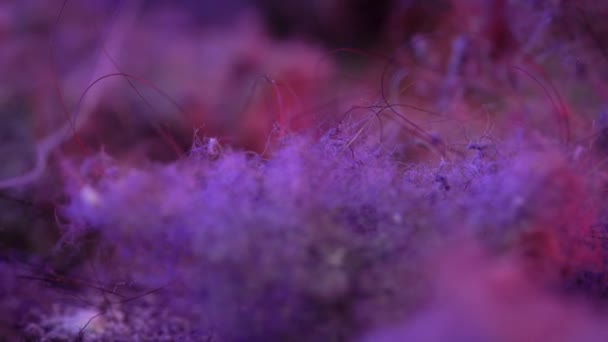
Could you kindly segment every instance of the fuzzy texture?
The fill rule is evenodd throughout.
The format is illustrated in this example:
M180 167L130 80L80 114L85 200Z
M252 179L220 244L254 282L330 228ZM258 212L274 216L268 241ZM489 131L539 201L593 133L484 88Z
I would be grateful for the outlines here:
M545 284L557 289L565 288L564 279L573 279L581 272L602 272L606 251L594 244L588 227L598 218L589 184L553 146L539 143L511 151L506 147L489 156L476 150L464 157L437 164L395 164L390 154L374 144L353 143L353 154L344 153L345 140L334 134L316 140L295 136L284 138L269 159L226 149L220 155L196 154L175 164L135 167L113 166L113 173L75 192L62 213L75 225L65 234L77 236L92 231L98 236L93 259L103 283L129 282L144 288L161 288L177 303L187 303L187 312L205 314L205 327L221 340L278 340L297 336L302 340L349 340L380 326L406 318L436 293L430 289L445 282L437 279L433 258L452 244L475 243L490 260L506 255L520 263L530 278L525 288ZM464 263L473 278L481 275ZM506 324L499 315L492 324ZM498 306L497 311L517 310ZM463 289L465 296L476 291ZM191 324L202 327L203 320ZM209 151L203 147L192 151Z
M0 92L0 110L8 122L0 135L5 162L0 166L0 334L8 339L110 341L182 340L187 341L389 341L398 340L455 341L604 341L607 337L605 305L608 264L606 189L606 121L604 117L605 69L600 9L583 0L568 6L558 1L396 1L394 11L360 12L341 1L322 5L287 3L319 18L318 24L297 28L309 18L289 20L295 12L262 13L273 8L272 1L258 7L259 15L247 7L222 18L231 8L217 9L216 23L202 23L173 4L128 2L128 6L67 1L59 16L54 5L34 6L39 0L0 6L0 35L7 41L0 63L7 71ZM370 51L322 49L321 44L380 31L379 21L387 28ZM263 17L292 21L294 32L323 40L303 42L288 34L279 42L269 37Z

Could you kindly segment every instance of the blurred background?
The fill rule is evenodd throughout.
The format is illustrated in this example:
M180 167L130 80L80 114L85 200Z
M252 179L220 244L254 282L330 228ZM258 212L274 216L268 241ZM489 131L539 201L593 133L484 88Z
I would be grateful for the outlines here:
M492 107L495 118L517 106L517 111L535 126L547 120L545 115L524 116L523 112L552 107L539 84L511 66L518 65L540 78L547 76L563 97L567 97L587 122L595 117L605 90L606 69L605 24L601 19L606 7L587 1L431 0L358 0L306 1L251 0L203 1L65 1L47 2L32 0L2 3L0 24L2 76L3 155L12 162L0 171L0 176L16 175L34 161L27 157L35 142L66 124L70 115L76 117L80 140L94 150L104 146L109 152L162 160L171 160L189 148L194 128L204 129L205 135L219 137L234 145L260 153L273 129L307 129L344 112L344 108L389 96L392 102L414 105L445 116L460 117ZM84 148L70 144L65 147L73 154ZM423 117L414 119L428 121L428 113Z

